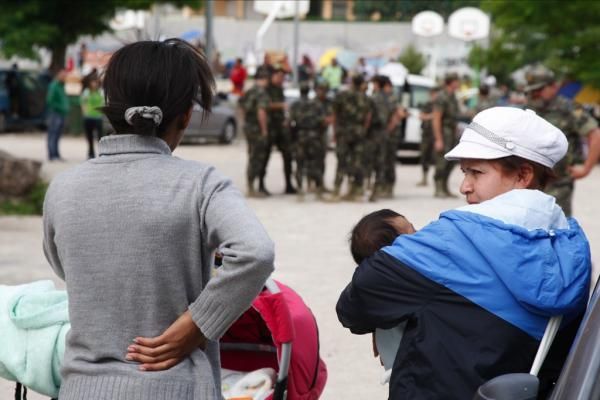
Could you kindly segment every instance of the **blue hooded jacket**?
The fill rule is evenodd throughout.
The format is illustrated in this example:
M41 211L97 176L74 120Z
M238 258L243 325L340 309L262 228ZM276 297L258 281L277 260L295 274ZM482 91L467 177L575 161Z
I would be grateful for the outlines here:
M413 234L398 236L392 245L383 248L358 266L350 283L342 293L337 305L338 317L344 326L359 334L372 332L376 329L388 329L406 321L406 329L395 358L390 383L390 399L459 399L472 398L478 386L492 378L505 373L528 372L550 316L563 315L563 327L554 343L560 342L560 351L551 353L553 373L560 369L587 303L591 271L591 258L588 240L575 219L567 219L553 197L534 190L514 190L485 202L442 213L439 219ZM542 376L543 385L555 378Z
M569 219L569 228L546 231L542 229L531 230L467 211L452 210L441 214L440 219L412 235L400 235L392 245L382 250L430 279L452 290L521 329L540 341L549 318L555 315L573 315L585 308L589 290L591 267L589 243L575 219Z

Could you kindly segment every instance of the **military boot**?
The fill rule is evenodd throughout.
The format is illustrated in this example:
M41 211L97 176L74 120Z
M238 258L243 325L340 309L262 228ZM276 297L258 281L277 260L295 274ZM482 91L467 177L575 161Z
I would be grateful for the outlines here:
M341 184L338 184L336 183L330 197L329 196L328 201L335 202L337 202L341 200L340 194L341 192Z
M297 190L291 185L291 182L290 184L286 184L285 192L283 193L288 194L297 194Z
M267 196L263 193L254 189L253 185L249 184L248 183L246 196L249 198L263 198Z
M448 195L445 190L444 186L444 182L436 179L435 184L435 188L434 197L437 198L446 198L449 196Z
M394 197L394 192L393 194L394 189L394 185L392 184L386 184L384 187L382 198L389 199L393 199Z
M324 188L321 186L317 186L315 190L316 199L321 201L324 200L324 196L323 195L325 192Z
M283 193L288 194L296 194L297 192L295 188L293 186L291 180L291 174L287 174L286 172L285 182L286 182L285 192Z
M372 192L369 198L369 202L376 202L379 198L381 191L382 193L382 189L381 185L377 185L377 183L374 187Z
M264 183L264 179L262 178L260 178L259 182L259 186L258 193L260 193L261 197L267 197L271 195L269 191L267 190L265 185Z
M457 198L458 196L449 191L448 184L447 180L444 184L443 188L446 195L450 198Z
M362 198L364 194L364 190L362 186L363 185L358 185L354 183L353 183L350 188L349 192L343 197L343 200L350 201L360 201Z

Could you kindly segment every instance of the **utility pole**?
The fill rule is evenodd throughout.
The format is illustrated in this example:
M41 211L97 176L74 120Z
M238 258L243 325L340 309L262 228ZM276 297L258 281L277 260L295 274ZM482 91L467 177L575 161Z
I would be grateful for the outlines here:
M293 64L292 68L293 74L293 80L294 86L298 86L299 77L298 74L298 61L299 39L299 4L297 0L294 5L294 40L293 55L292 60Z
M207 60L212 68L213 46L213 20L214 0L206 0L205 3L205 49L205 53Z

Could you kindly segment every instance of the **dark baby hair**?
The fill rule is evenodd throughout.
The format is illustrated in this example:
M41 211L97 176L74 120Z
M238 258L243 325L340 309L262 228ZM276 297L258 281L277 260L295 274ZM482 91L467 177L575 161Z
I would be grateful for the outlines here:
M404 218L401 214L389 209L383 209L371 213L363 217L355 226L352 230L350 236L350 247L352 255L358 265L365 259L372 255L381 248L392 244L399 234L398 230L390 221L398 217Z
M141 41L127 45L120 49L111 57L104 76L103 85L106 105L103 110L117 134L132 133L142 135L162 136L173 123L184 123L182 118L195 102L200 105L205 112L210 112L212 103L215 81L209 66L202 52L185 41L174 38L163 41ZM132 126L127 122L124 116L126 109L137 106L159 107L163 113L162 121L157 127L154 121L137 114L131 118Z

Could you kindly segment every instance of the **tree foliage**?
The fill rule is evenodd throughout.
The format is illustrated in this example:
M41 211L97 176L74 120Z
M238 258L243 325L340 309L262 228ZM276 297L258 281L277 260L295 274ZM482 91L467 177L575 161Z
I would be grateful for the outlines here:
M471 6L478 6L481 0L421 0L417 1L413 0L355 0L353 10L358 19L365 20L370 19L371 15L378 12L383 20L409 21L419 12L428 10L438 12L446 19L453 11L462 7Z
M38 48L45 48L52 52L51 70L56 70L62 66L67 46L75 42L81 35L97 35L110 30L108 23L118 9L148 9L158 1L148 0L43 0L0 0L0 44L3 55L7 57L15 55L36 60ZM183 5L200 6L200 0L177 0L169 2L179 6Z
M408 69L409 73L414 74L420 74L426 64L426 59L413 45L409 45L402 53L397 60L401 63Z
M566 1L548 0L544 1L534 0L505 1L483 0L481 7L491 14L496 32L490 43L489 49L485 51L475 48L470 56L484 58L484 65L491 71L495 69L500 75L530 63L541 62L561 73L566 74L593 86L600 87L600 70L597 66L597 60L600 53L600 27L597 22L597 17L600 13L600 1L574 0Z

